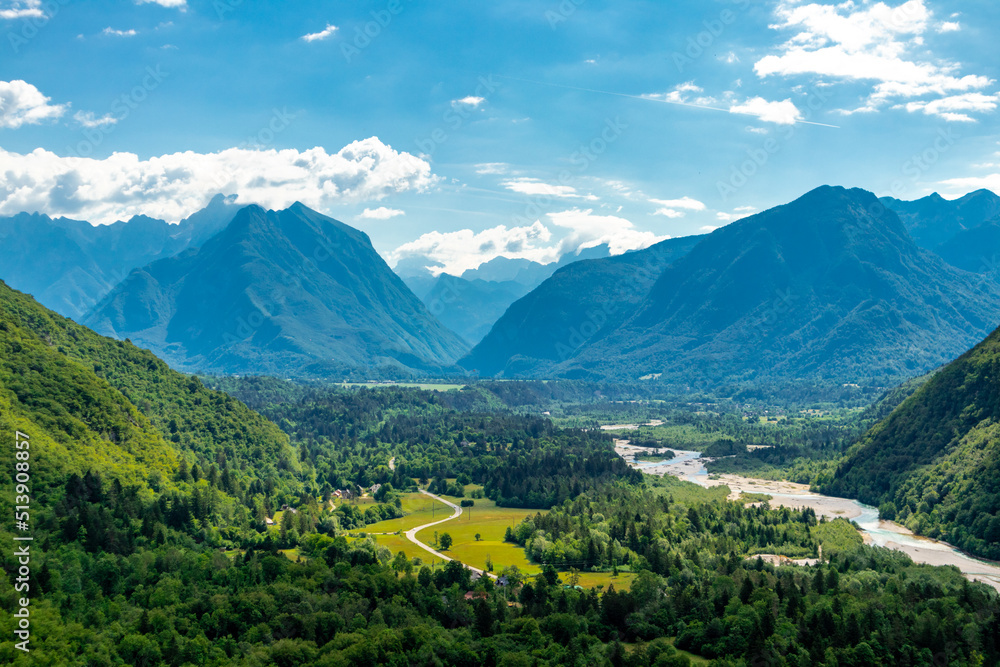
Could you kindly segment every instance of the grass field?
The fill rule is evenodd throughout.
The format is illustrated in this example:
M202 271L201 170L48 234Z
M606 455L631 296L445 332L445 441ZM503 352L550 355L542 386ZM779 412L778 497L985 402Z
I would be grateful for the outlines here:
M464 509L460 518L417 532L417 539L433 547L435 531L440 535L447 532L453 539L453 545L445 554L475 568L485 569L487 558L492 560L494 573L498 573L506 567L514 565L530 576L541 573L541 566L530 561L521 547L503 540L506 528L516 525L523 519L536 514L538 510L498 507L490 499L475 499L475 507ZM453 512L452 508L419 493L404 494L401 500L404 517L380 522L352 532L372 535L380 546L385 546L394 554L402 551L410 558L417 557L433 568L441 567L444 562L408 541L403 534L409 529L447 517ZM612 583L617 590L629 589L634 574L622 571L617 578L606 572L597 573L583 572L580 576L579 585L587 589L599 586L606 590ZM442 496L449 501L460 505L461 498ZM465 488L471 492L482 487L470 485ZM560 573L565 582L570 573ZM482 537L478 542L474 537L477 533Z
M528 560L522 548L503 541L506 528L517 524L525 517L534 515L537 510L497 507L493 501L486 499L476 499L474 508L464 508L463 515L452 521L419 532L416 538L427 544L432 544L435 530L439 535L446 532L453 538L453 546L446 554L476 568L485 569L487 556L492 559L495 573L508 566L516 565L523 571L532 574L540 573L541 568ZM448 497L449 501L459 504L461 499ZM477 533L481 534L481 541L474 540Z
M388 520L369 525L362 530L369 533L394 533L400 531L404 532L414 527L445 518L453 512L451 508L420 493L403 494L401 501L402 509L405 515L400 518Z

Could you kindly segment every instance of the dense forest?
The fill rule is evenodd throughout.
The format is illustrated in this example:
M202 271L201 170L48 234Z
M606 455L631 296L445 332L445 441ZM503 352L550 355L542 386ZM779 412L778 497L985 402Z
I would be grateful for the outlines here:
M879 508L883 518L896 520L917 533L941 539L979 556L1000 560L1000 381L1000 331L937 373L855 445L837 469L834 477L821 486L824 493L854 497Z
M989 588L969 583L952 569L916 566L903 555L863 546L845 521L820 522L811 514L728 501L723 490L708 491L677 480L646 481L614 455L608 433L569 427L513 408L487 387L447 393L388 387L371 389L308 387L267 379L204 381L173 372L154 356L125 342L102 338L0 285L0 430L30 437L31 571L26 592L13 591L20 564L10 548L0 556L0 632L12 638L18 595L30 596L31 652L0 644L0 663L18 665L281 665L500 665L684 665L699 654L721 665L871 665L1000 664L1000 598ZM510 533L544 569L530 578L513 566L500 571L504 584L474 576L457 562L433 569L410 553L394 553L370 538L352 538L347 531L399 513L394 491L426 486L455 493L470 483L498 502L541 510ZM629 570L632 584L583 591L575 585L580 570L607 568ZM328 492L382 483L373 505L328 507ZM826 558L814 566L769 565L753 556L774 551L793 556L816 557L821 544ZM4 508L15 495L11 477L0 482ZM3 523L0 538L12 545L11 523Z

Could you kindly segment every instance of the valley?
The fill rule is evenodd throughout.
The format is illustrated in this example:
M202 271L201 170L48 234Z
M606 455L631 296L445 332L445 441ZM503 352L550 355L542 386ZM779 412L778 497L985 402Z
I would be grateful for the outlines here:
M0 666L43 667L1000 667L1000 71L996 3L917 0L326 2L0 0L0 169Z
M857 525L867 544L872 544L906 553L914 562L937 566L954 566L971 581L985 583L1000 591L1000 564L976 559L946 543L916 535L904 526L880 518L878 509L850 499L833 497L811 491L808 485L758 479L731 474L710 475L699 452L675 451L676 459L654 464L631 464L646 474L674 476L708 488L723 487L728 488L730 500L739 500L743 494L765 500L769 505L794 509L809 508L827 519L847 518ZM623 458L634 456L640 448L630 447L626 441L616 441L616 449Z

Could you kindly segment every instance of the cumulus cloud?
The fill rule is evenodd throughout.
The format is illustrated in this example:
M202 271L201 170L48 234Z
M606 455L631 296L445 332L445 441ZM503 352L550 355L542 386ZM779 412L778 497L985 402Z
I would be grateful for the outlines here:
M597 200L595 195L580 195L574 187L563 185L553 185L534 178L523 177L504 181L501 185L510 191L530 196L562 198L580 198L590 200Z
M716 219L725 224L728 224L747 217L758 210L752 206L743 206L741 207L736 207L731 213L722 211L715 212ZM719 228L718 226L708 226L701 229L704 231L713 231Z
M130 37L135 36L138 34L136 30L132 29L124 30L114 29L110 27L106 27L102 32L105 36Z
M316 41L322 41L334 35L339 29L338 27L332 24L327 24L325 28L321 31L304 35L300 38L304 41L310 43Z
M458 275L466 270L475 268L497 257L518 258L546 264L556 261L566 253L576 253L583 249L607 244L614 255L646 247L669 237L637 230L631 222L618 216L597 215L590 209L575 209L547 214L550 227L537 220L532 225L509 228L503 225L477 232L467 229L454 232L430 232L390 253L389 260L393 265L409 257L427 258L433 265L432 272ZM557 240L552 228L563 231Z
M10 2L6 2L0 3L0 19L7 20L13 20L25 18L44 18L46 15L42 7L42 0L30 0L16 1Z
M187 5L186 0L135 0L137 4L154 4L169 8L186 9Z
M242 200L273 208L284 208L297 201L321 210L336 204L376 201L403 191L422 191L438 183L427 162L408 153L395 151L374 137L348 145L332 155L320 147L307 150L257 150L237 148L206 154L187 151L143 160L133 153L115 153L104 159L62 157L41 148L24 155L0 149L0 216L25 211L36 211L85 219L97 223L108 223L140 213L176 222L205 204L217 191L238 192Z
M692 81L688 81L677 85L671 90L665 93L659 93L645 94L641 96L645 99L656 101L694 106L712 106L719 103L717 99L713 97L704 95L704 90Z
M604 244L608 245L612 255L618 255L633 250L644 248L670 237L637 230L629 220L618 216L596 215L592 209L581 210L576 208L567 211L552 213L547 215L554 225L569 230L569 234L560 241L556 258L568 253Z
M37 124L47 121L56 119L64 115L68 105L50 105L50 99L44 95L34 86L22 80L14 80L9 82L0 81L0 128L15 129L27 124Z
M90 129L101 127L109 127L118 123L120 119L111 114L106 114L101 117L97 117L94 112L89 112L79 111L74 114L73 119L82 127Z
M966 112L988 112L996 110L1000 96L996 94L990 95L979 93L966 93L959 95L951 96L934 100L928 102L918 101L908 103L904 106L909 112L921 111L929 115L938 116L951 121L972 122L976 120Z
M661 215L670 218L680 218L685 216L687 211L704 211L708 207L702 202L686 196L682 198L670 200L650 199L649 202L659 207L654 213L654 215Z
M793 125L802 118L798 109L790 98L782 101L768 101L758 96L739 104L732 105L729 109L730 113L755 116L764 121L784 125Z
M386 220L391 218L405 215L405 211L397 209L388 208L383 206L373 209L369 208L365 208L359 217L364 219L381 220Z
M468 96L463 98L454 100L451 101L452 106L457 107L461 106L466 107L477 108L487 101L484 97L472 96Z
M961 25L957 22L942 22L938 27L938 32L943 33L951 32L955 32L961 30Z
M976 190L983 189L991 190L996 193L1000 193L1000 173L994 173L977 177L965 177L946 180L940 183L944 191L940 193L947 198L959 197Z
M389 261L394 265L404 258L414 256L427 257L438 265L431 270L436 274L441 272L458 275L469 269L474 269L495 257L522 258L543 263L554 261L553 249L547 245L553 233L538 220L531 225L511 228L502 225L478 232L468 229L444 233L436 231L424 234L417 239L399 247L389 255Z
M797 31L790 39L779 47L780 54L764 56L753 67L760 78L811 74L857 82L869 82L874 85L867 98L855 112L878 110L893 102L934 96L940 98L981 90L994 83L986 76L961 74L959 65L944 60L914 57L911 51L924 45L924 37L932 28L932 14L923 0L911 0L892 8L883 2L860 5L850 1L839 4L800 4L798 0L782 0L775 11L780 21L771 28Z

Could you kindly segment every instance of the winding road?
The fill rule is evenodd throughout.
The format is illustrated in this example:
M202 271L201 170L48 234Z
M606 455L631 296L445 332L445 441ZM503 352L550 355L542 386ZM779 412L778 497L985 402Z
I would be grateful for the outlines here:
M411 529L406 532L405 536L408 540L429 553L446 561L456 560L434 549L430 546L420 541L416 538L416 534L425 529L454 520L462 515L463 511L461 507L441 497L420 488L420 493L445 504L453 509L454 513L450 516L444 519L425 524ZM463 563L466 568L476 573L496 579L497 577L480 569L472 567Z

